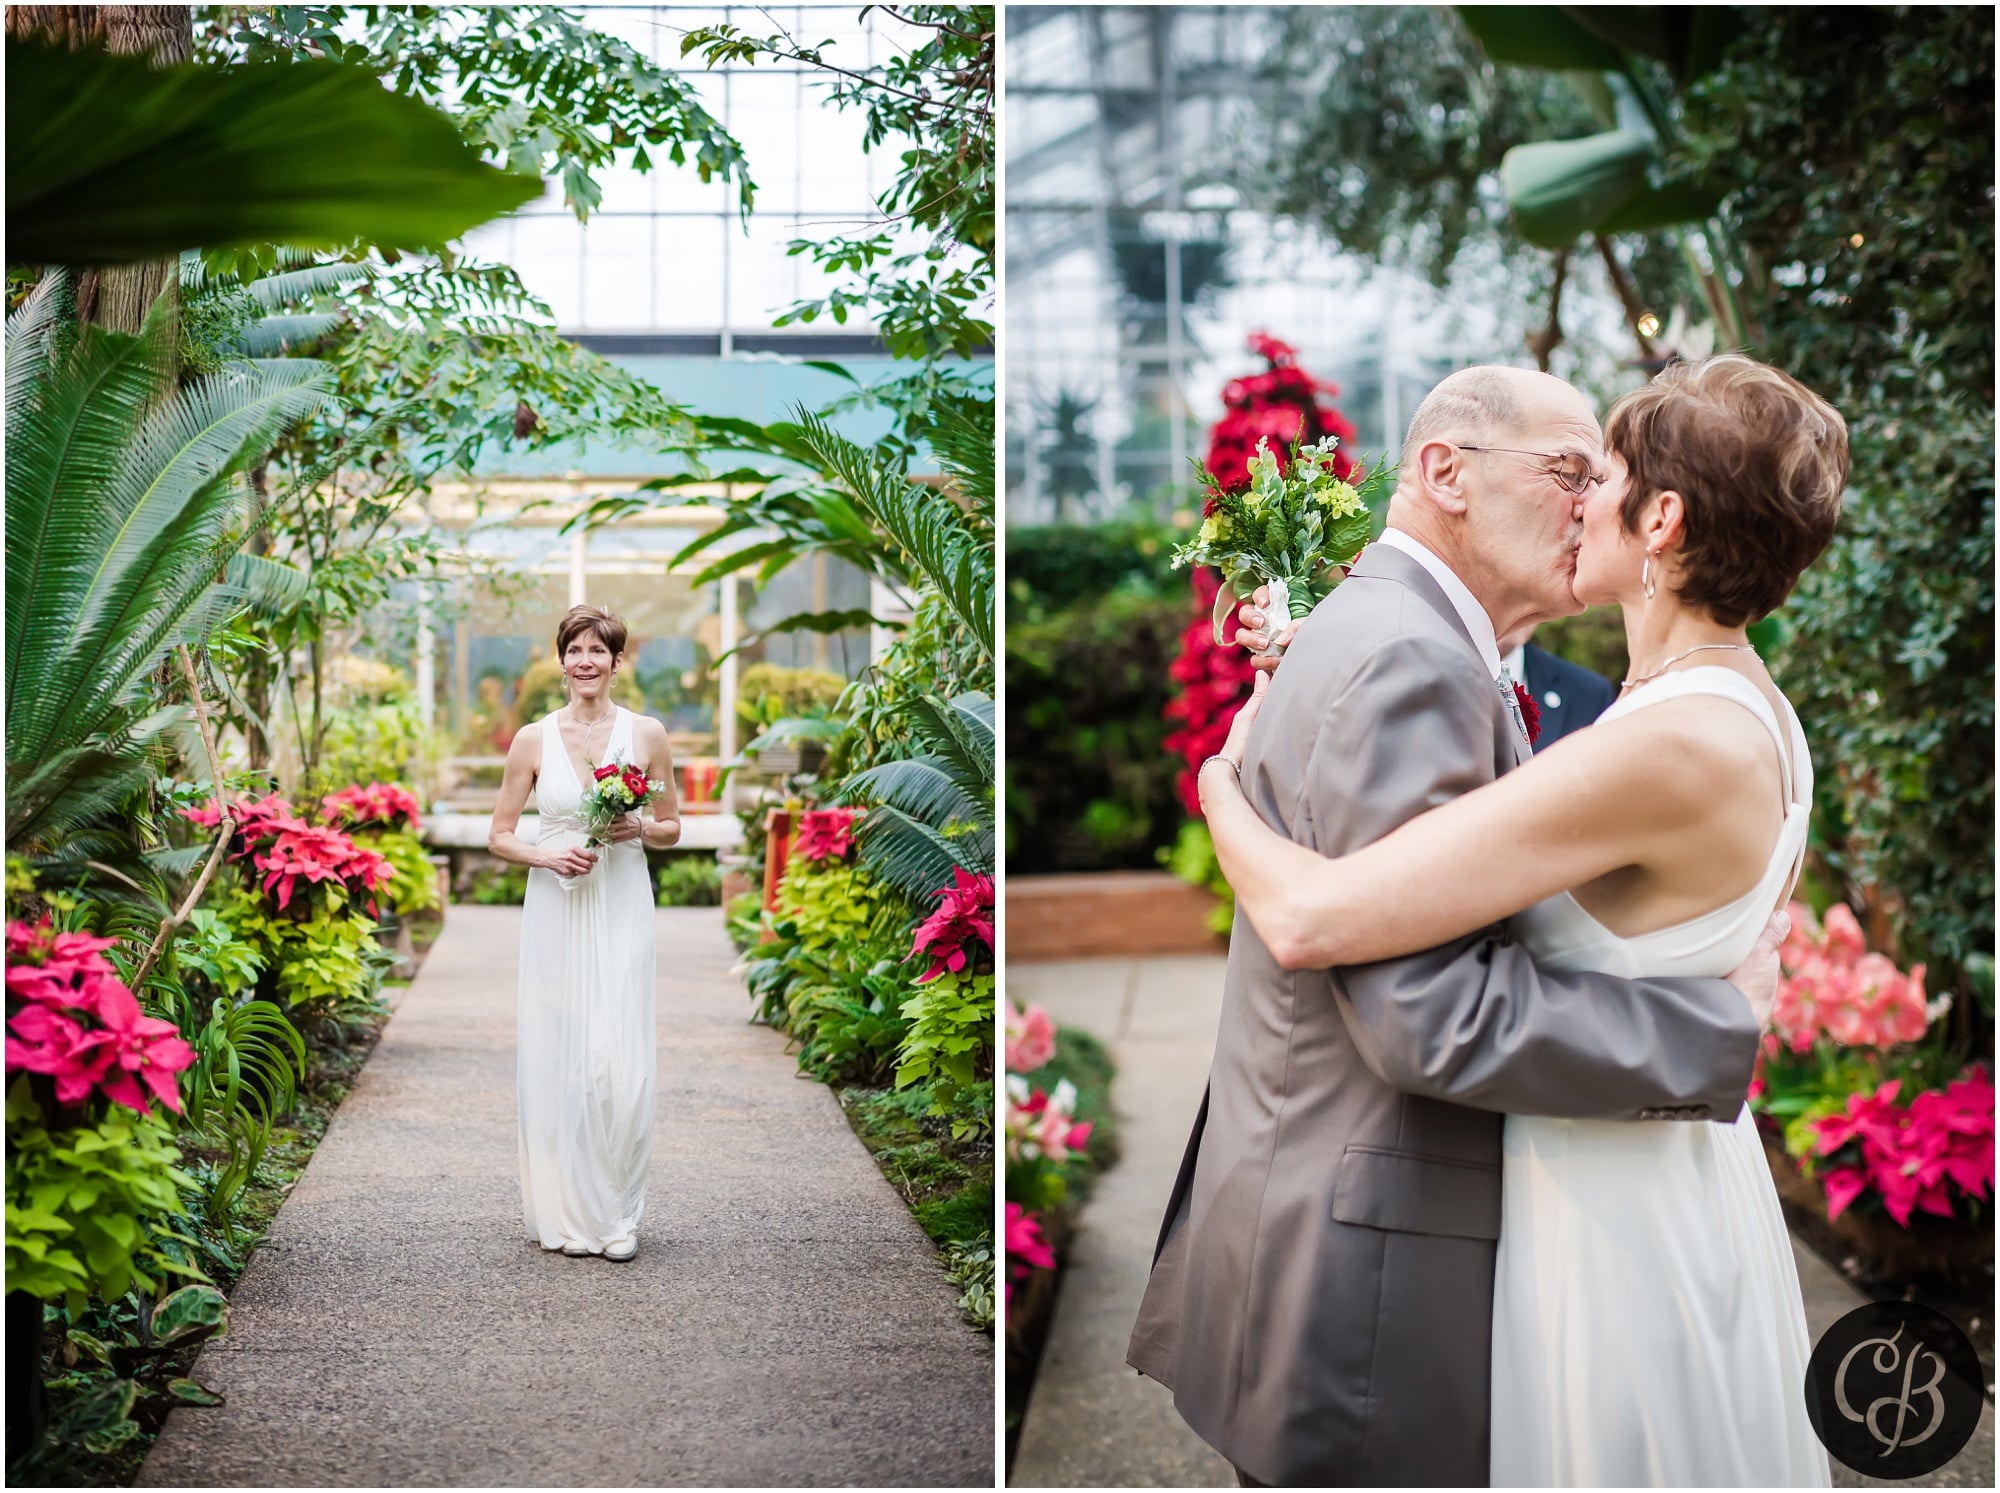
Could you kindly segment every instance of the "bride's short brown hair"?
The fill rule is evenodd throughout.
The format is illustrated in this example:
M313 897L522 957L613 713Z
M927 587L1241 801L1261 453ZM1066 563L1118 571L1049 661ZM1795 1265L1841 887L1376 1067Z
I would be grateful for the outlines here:
M1823 552L1835 529L1849 470L1847 427L1837 409L1788 374L1739 354L1724 354L1698 362L1676 364L1614 405L1605 424L1606 443L1624 462L1630 478L1620 515L1627 533L1635 533L1645 503L1662 491L1678 492L1686 505L1678 593L1684 604L1705 608L1725 627L1762 619L1782 603L1805 568Z
M585 632L592 632L602 641L615 658L624 653L629 632L624 621L605 608L579 604L568 611L559 624L556 634L556 654L559 659L564 656L570 643Z

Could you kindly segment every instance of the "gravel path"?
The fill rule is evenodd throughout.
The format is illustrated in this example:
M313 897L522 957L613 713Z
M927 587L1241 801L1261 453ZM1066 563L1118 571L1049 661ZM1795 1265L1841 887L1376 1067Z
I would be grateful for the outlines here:
M194 1372L228 1403L172 1413L138 1480L146 1486L992 1486L995 1365L989 1339L962 1324L934 1250L848 1126L830 1090L799 1078L778 1034L754 1025L716 909L660 910L660 1088L648 1211L636 1260L623 1264L546 1254L524 1237L515 1165L514 1046L518 909L453 906L444 932L233 1296L233 1329L203 1353Z

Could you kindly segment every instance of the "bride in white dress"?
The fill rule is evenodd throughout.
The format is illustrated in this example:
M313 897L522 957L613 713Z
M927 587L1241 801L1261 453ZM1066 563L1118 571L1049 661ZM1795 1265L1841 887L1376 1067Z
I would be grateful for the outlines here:
M1204 798L1221 863L1247 916L1290 968L1362 963L1424 950L1502 920L1542 964L1636 977L1724 975L1741 963L1794 886L1804 854L1814 775L1801 725L1746 638L1745 623L1777 606L1832 533L1847 469L1844 423L1831 407L1776 370L1728 356L1674 370L1614 408L1606 423L1607 473L1585 503L1573 589L1579 602L1621 605L1633 669L1620 698L1600 718L1494 782L1419 816L1357 854L1326 860L1268 830L1222 769L1204 772ZM1803 1388L1810 1347L1789 1236L1748 1105L1725 1121L1628 1123L1506 1116L1492 1340L1490 1482L1495 1486L1828 1486L1830 1464L1808 1420ZM1223 751L1238 762L1263 679ZM1718 430L1764 443L1763 460L1749 462Z
M633 1258L644 1209L656 1091L654 896L644 848L669 848L680 836L669 743L661 723L612 704L611 689L628 639L624 623L604 609L580 605L564 616L555 638L569 702L513 738L488 844L498 858L530 868L521 931L517 1074L518 1148L526 1232L545 1249L622 1261ZM588 850L578 814L583 787L596 767L612 761L636 765L670 788L653 802L651 819L635 812L614 824L608 848ZM531 788L539 817L539 838L530 845L516 831Z

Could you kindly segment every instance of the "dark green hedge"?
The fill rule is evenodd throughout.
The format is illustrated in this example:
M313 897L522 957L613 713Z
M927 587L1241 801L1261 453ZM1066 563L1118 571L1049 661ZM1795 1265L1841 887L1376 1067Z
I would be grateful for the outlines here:
M1188 536L1151 524L1122 523L1087 526L1010 527L1005 534L1009 624L1037 619L1053 611L1090 603L1116 589L1152 596L1186 598L1190 589L1187 573L1168 568L1172 547Z
M1168 670L1189 615L1190 598L1184 587L1165 599L1129 589L1089 594L1077 605L1018 622L1011 604L1007 640L1007 866L1013 873L1156 868L1155 849L1172 843L1182 817L1173 787L1179 762L1160 745L1167 728L1161 714L1169 695Z

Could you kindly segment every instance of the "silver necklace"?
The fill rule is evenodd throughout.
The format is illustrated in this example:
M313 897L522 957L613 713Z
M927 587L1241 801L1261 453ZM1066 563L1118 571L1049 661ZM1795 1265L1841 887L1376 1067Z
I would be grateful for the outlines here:
M1620 687L1627 690L1637 684L1648 682L1665 672L1667 668L1699 651L1710 650L1755 652L1754 645L1709 643L1698 645L1671 657L1655 669L1644 675L1626 678Z
M571 722L584 725L583 752L586 763L595 766L590 754L591 733L599 721L583 721L575 715L575 708L573 704L569 707ZM615 720L616 705L603 720Z

